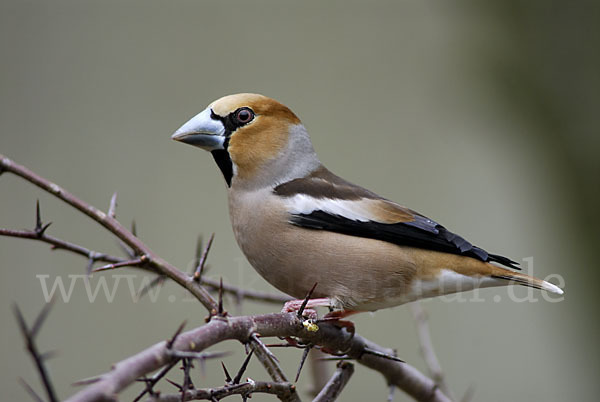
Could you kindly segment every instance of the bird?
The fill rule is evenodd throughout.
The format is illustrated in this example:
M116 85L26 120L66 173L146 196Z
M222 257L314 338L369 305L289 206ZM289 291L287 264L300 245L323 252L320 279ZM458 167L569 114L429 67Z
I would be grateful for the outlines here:
M483 250L428 217L352 183L332 173L319 161L306 128L289 108L275 100L259 94L241 93L221 97L184 124L172 135L171 139L201 148L211 153L225 180L231 224L236 241L250 264L268 283L296 299L286 304L286 311L298 310L302 300L313 290L308 307L326 306L336 317L397 306L420 299L480 288L509 285L522 285L562 295L564 291L552 283L518 272L518 263L509 258Z

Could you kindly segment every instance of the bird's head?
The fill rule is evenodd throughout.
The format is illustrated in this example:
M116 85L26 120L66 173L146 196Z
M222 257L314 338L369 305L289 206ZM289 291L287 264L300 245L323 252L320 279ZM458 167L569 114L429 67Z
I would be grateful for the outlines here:
M215 101L183 125L172 135L172 139L202 148L210 152L221 170L229 187L235 186L256 187L274 186L280 183L306 174L318 167L319 163L307 133L299 119L290 109L273 99L257 94L242 93L223 97Z

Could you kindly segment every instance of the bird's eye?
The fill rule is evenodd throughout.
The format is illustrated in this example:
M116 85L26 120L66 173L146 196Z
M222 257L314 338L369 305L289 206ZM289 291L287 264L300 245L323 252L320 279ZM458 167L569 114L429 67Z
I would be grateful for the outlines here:
M252 110L248 108L242 108L238 110L237 110L235 114L235 118L238 123L241 124L245 124L249 122L254 118L254 114Z

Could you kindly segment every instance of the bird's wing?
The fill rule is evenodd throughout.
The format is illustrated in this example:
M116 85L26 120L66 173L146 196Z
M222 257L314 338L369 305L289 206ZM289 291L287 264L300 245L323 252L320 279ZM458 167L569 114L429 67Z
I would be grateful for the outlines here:
M274 193L286 203L290 216L290 223L302 227L319 230L325 230L355 236L376 239L400 245L420 248L461 255L488 262L496 262L511 268L519 269L516 262L506 257L489 253L448 230L438 223L418 213L393 202L382 198L368 190L350 183L322 168L309 176L281 184L274 189Z

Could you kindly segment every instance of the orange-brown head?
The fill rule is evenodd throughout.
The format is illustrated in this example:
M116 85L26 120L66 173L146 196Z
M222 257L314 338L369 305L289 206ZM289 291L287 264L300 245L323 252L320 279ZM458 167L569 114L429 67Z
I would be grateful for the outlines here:
M306 172L318 166L317 159L307 134L299 119L290 109L273 99L257 94L242 93L223 97L213 102L203 111L191 119L173 134L172 139L200 147L211 152L223 174L229 187L233 185L254 187L268 185L275 185Z

